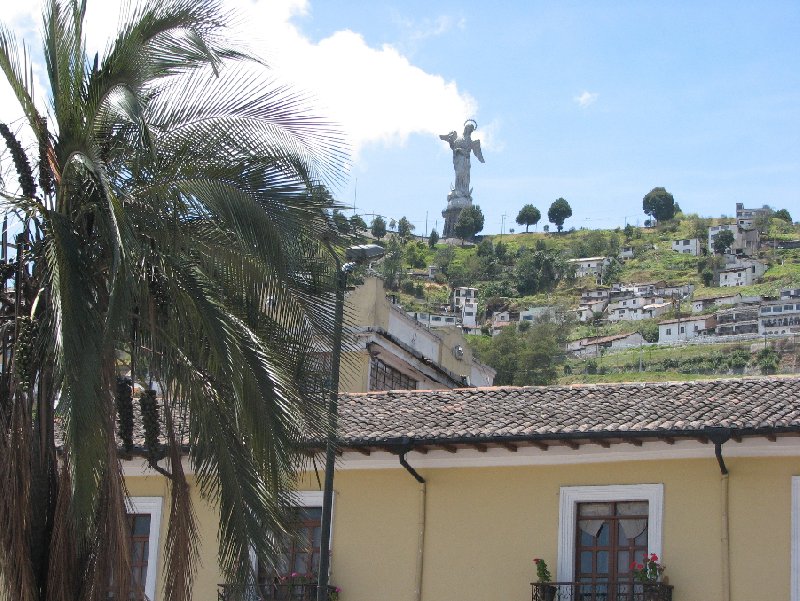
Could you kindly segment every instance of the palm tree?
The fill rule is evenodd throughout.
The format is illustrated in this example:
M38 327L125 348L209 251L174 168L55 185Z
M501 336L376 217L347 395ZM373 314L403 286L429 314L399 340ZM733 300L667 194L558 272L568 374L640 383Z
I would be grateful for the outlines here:
M103 56L88 57L82 30L86 0L47 0L44 17L44 54L50 86L47 116L35 104L27 60L9 29L0 27L0 65L24 112L24 133L34 139L32 162L13 127L0 128L9 151L0 157L18 173L19 187L6 178L0 188L4 213L17 223L16 250L0 266L4 280L0 311L0 597L21 601L106 600L111 581L123 598L130 585L130 552L119 444L131 450L134 397L139 396L148 462L168 479L170 488L163 591L168 601L188 599L197 562L197 527L180 454L187 451L202 495L218 507L220 518L219 562L225 578L242 583L252 578L248 557L252 547L262 561L276 557L278 542L264 534L287 532L285 507L302 454L302 435L324 423L316 345L333 331L334 277L331 256L340 242L329 218L330 197L312 192L339 174L343 157L337 130L309 113L301 96L252 74L260 62L225 45L225 19L216 2L205 0L152 0L128 11L125 23ZM120 358L131 372L120 379Z

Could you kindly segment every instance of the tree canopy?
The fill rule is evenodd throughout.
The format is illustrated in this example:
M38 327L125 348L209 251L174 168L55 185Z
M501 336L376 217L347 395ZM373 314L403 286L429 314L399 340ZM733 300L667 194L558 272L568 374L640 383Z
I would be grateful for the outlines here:
M790 214L787 209L782 209L775 211L773 217L780 219L788 223L792 223L792 219Z
M541 218L540 210L531 204L525 204L519 212L516 218L516 223L520 225L525 225L527 234L530 225L536 225Z
M5 270L0 330L4 352L0 378L0 598L22 601L94 601L139 597L131 588L130 533L120 459L133 448L133 420L142 421L147 464L166 478L164 552L160 558L164 601L188 601L198 565L198 525L181 457L186 452L202 497L218 511L221 573L228 583L252 583L251 553L270 565L279 557L278 543L292 523L286 507L298 468L307 462L302 444L308 435L325 436L324 374L316 350L332 334L337 274L332 255L341 251L329 197L314 192L342 171L342 138L304 104L304 97L260 74L262 64L227 44L226 21L216 2L204 0L149 1L138 4L102 55L87 56L83 24L85 3L74 0L49 0L45 5L43 33L48 83L48 119L38 110L25 52L10 30L0 27L0 68L23 110L25 134L33 138L31 157L10 129L2 129L14 159L0 171L16 170L22 185L6 178L0 185L4 213L21 216L11 270Z
M735 237L732 231L726 229L719 232L713 239L713 249L716 254L722 254L732 247L735 240Z
M652 217L659 222L672 219L677 211L673 195L668 192L662 187L655 187L643 197L643 209L644 213Z
M572 216L572 210L568 202L563 198L557 198L551 205L548 211L548 221L556 225L558 232L562 232L564 221L568 218Z
M373 220L370 227L371 232L372 236L377 239L381 239L386 236L387 230L386 222L384 218L380 216L376 216Z
M412 232L415 228L415 226L409 222L409 220L404 216L398 221L397 226L397 232L400 237L405 240L410 237Z
M432 229L429 236L428 240L428 244L429 248L434 248L439 241L440 237L438 232L436 229Z
M478 205L473 205L463 209L460 214L455 226L454 230L457 236L463 240L470 240L484 228L484 215Z

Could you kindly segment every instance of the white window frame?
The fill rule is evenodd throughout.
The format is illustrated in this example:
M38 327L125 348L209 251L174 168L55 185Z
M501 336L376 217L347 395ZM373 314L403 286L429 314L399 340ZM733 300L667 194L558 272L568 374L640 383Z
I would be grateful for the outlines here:
M150 525L148 547L148 561L145 585L145 594L149 600L154 601L157 578L158 556L162 511L163 497L129 497L126 504L127 514L150 514Z
M790 597L791 601L800 601L800 476L792 476L791 481L791 542Z
M582 486L561 487L560 492L558 554L557 565L557 582L573 582L574 576L577 504L587 502L642 501L648 501L648 553L654 553L662 558L662 532L664 497L663 484L653 484Z

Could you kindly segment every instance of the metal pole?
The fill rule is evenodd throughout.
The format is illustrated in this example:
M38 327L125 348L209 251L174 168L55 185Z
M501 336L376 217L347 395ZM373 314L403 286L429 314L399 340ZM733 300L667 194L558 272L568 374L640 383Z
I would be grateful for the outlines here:
M330 539L334 476L336 453L338 410L338 399L339 377L343 331L344 307L344 296L347 279L347 272L343 267L339 258L334 254L337 272L336 310L332 346L330 387L327 413L328 421L328 430L326 444L325 474L321 523L321 535L320 560L318 580L317 601L328 601L328 593L330 554Z

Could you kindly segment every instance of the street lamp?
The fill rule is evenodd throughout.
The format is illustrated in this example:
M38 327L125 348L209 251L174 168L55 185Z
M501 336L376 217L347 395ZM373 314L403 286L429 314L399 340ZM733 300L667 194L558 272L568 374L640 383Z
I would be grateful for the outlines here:
M345 259L349 262L342 264L336 252L332 252L336 264L337 276L335 318L332 346L330 387L327 411L328 427L326 446L325 475L321 524L320 561L318 578L317 601L328 601L328 594L330 551L330 538L334 473L335 467L338 412L338 394L344 314L344 298L348 274L359 264L376 260L384 255L385 249L381 246L374 244L364 244L350 247L345 250Z

